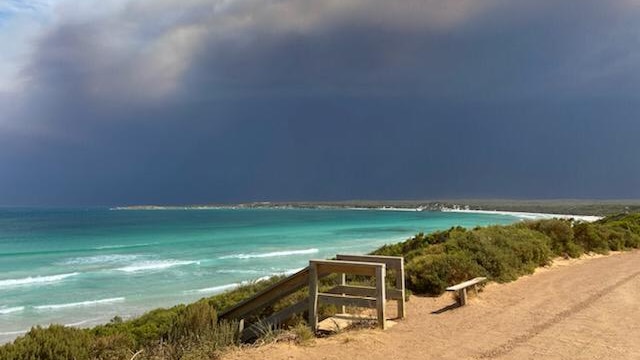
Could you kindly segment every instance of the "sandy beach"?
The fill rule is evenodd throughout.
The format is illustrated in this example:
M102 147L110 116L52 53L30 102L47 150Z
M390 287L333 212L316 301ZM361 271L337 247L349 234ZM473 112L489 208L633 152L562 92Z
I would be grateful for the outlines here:
M440 211L447 212L484 214L505 215L514 216L526 220L531 220L554 219L552 218L561 219L572 219L577 221L592 222L602 219L602 216L586 215L561 214L513 211L487 210L477 210L458 208L444 208Z
M408 317L387 331L373 330L346 331L334 336L315 340L304 346L282 343L230 351L222 357L227 360L254 359L368 359L613 359L640 359L640 308L638 304L640 297L640 250L603 256L584 257L580 259L556 260L552 266L539 269L534 274L506 284L489 284L479 296L471 299L468 306L440 312L454 302L449 294L434 298L412 296L408 304Z

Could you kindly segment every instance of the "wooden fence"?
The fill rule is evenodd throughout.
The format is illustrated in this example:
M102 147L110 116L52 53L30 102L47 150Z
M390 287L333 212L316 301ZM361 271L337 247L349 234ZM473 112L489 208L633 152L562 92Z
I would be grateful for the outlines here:
M311 260L308 267L272 285L255 295L225 310L219 314L219 319L229 319L244 320L300 289L309 286L309 297L293 305L262 319L258 323L250 324L245 328L241 337L245 340L258 336L261 327L280 324L295 315L308 310L310 327L315 331L318 323L318 305L322 303L340 306L352 306L372 308L377 309L378 326L384 329L386 314L386 299L398 300L398 318L404 318L405 314L404 263L402 257L350 255L337 255L335 260ZM324 292L319 292L319 280L333 273L341 274L341 284ZM375 286L358 286L346 284L346 274L375 277ZM395 273L394 286L387 289L385 282L387 268Z

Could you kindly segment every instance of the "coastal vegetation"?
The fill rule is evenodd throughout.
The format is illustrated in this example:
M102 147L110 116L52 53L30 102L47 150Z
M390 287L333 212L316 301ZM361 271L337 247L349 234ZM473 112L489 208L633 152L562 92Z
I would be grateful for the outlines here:
M418 234L403 242L383 246L372 253L379 255L405 256L407 286L412 292L429 295L440 295L449 285L477 276L485 276L494 281L507 282L534 271L538 267L548 264L557 256L575 258L587 253L605 254L609 252L640 248L640 213L611 216L592 223L556 219L550 220L528 221L506 226L493 226L468 229L457 227L429 234ZM238 323L218 321L218 312L262 290L280 279L275 277L268 280L250 283L218 295L187 305L180 305L167 309L156 309L134 319L124 320L116 317L109 323L89 329L80 329L54 325L45 328L35 327L12 343L0 347L0 360L35 360L74 359L78 360L155 359L215 359L221 350L239 344ZM302 319L297 318L282 326L291 328L289 339L304 343L310 337ZM306 295L305 290L293 294L258 315L263 316L303 299ZM280 330L268 327L264 332L265 338L274 339Z

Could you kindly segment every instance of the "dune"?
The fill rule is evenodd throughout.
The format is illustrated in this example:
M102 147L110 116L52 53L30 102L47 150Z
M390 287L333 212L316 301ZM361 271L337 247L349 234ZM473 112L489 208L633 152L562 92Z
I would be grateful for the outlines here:
M434 298L412 296L408 304L408 317L389 330L362 330L346 331L334 336L314 340L310 345L302 346L284 342L252 348L234 349L222 356L227 360L264 359L268 360L285 359L325 360L366 359L628 359L637 359L640 352L640 309L638 302L640 295L640 250L603 256L594 256L568 260L556 260L552 266L537 270L534 274L506 284L491 283L476 297L472 297L467 306L450 310L444 310L454 302L448 294Z

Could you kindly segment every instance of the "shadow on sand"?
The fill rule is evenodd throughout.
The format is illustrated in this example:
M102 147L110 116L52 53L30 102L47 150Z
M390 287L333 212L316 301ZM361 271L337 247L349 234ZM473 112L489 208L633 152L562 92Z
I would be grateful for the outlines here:
M446 306L442 308L431 312L431 314L437 315L457 308L461 306L456 302L456 303L451 304Z

